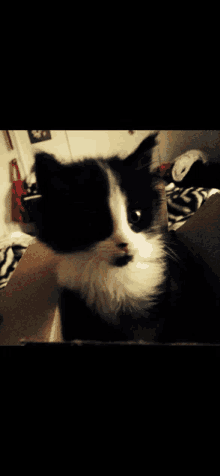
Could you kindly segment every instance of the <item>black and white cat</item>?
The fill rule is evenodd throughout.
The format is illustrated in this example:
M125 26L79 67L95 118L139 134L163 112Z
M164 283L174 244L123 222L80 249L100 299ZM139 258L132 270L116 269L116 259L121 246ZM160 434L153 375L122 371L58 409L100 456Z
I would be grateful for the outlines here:
M36 222L39 238L61 256L60 263L57 269L58 282L60 286L60 306L63 338L66 342L75 339L105 341L144 340L163 342L186 341L214 341L219 334L215 316L205 321L201 314L204 304L200 303L202 288L206 293L206 304L216 298L215 292L206 282L199 266L195 266L194 259L178 242L173 234L168 234L161 224L160 213L163 198L159 177L149 171L152 149L155 145L156 134L146 138L135 151L123 160L116 156L108 159L86 159L66 164L60 163L52 156L43 152L36 154L35 167L39 192L42 197ZM206 306L206 313L211 309Z

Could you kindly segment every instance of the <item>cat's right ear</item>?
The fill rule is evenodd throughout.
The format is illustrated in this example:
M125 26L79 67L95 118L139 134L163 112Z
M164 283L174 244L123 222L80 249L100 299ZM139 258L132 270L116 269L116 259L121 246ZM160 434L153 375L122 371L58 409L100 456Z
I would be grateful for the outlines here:
M43 192L46 188L50 182L51 178L60 171L60 165L57 161L53 155L48 154L44 152L40 152L35 154L35 162L34 167L33 169L36 175L37 182L39 190Z
M157 144L156 140L155 140L159 132L155 132L157 133L152 134L143 140L140 145L136 148L136 150L123 161L123 165L127 166L132 167L136 170L140 170L146 167L149 167L150 165L151 158L152 154L152 150Z

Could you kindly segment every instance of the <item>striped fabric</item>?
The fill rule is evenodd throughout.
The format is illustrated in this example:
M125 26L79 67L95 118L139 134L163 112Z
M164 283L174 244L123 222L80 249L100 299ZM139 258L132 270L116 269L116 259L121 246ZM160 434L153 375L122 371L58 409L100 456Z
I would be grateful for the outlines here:
M0 290L2 290L7 284L10 278L17 266L20 260L30 243L32 243L35 238L32 236L19 232L15 232L11 234L0 240Z
M173 182L166 186L167 205L168 215L168 230L176 230L186 222L203 204L213 193L220 192L220 190L216 189L207 189L202 187L198 188L192 187L186 189L177 186Z

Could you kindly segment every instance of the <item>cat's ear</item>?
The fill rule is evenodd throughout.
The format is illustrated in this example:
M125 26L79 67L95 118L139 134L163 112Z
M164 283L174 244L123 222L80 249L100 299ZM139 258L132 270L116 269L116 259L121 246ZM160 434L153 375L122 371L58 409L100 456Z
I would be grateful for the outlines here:
M51 178L55 175L59 173L61 168L61 164L59 164L53 155L48 154L44 152L40 152L35 155L35 162L34 169L36 176L38 186L39 190L44 191L47 186L51 183Z
M128 166L134 167L135 170L140 170L150 165L150 161L152 154L152 149L157 145L156 138L159 132L155 132L157 133L152 134L142 141L141 143L134 152L130 155L123 161L123 165Z

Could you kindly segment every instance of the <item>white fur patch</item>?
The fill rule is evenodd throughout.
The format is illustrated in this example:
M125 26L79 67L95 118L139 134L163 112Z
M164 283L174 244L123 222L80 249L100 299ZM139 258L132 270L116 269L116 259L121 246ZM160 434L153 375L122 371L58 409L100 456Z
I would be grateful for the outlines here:
M62 255L57 268L58 280L59 285L64 286L71 290L78 290L88 306L93 309L106 320L117 322L117 315L120 310L142 314L153 305L158 295L158 286L165 281L165 255L162 235L152 236L145 233L136 233L132 231L127 219L127 210L126 197L121 191L110 171L108 171L110 186L110 192L109 205L113 222L113 233L109 238L96 244L90 251ZM123 267L115 267L114 259L126 254L116 246L122 242L128 244L128 253L133 256L133 260Z

